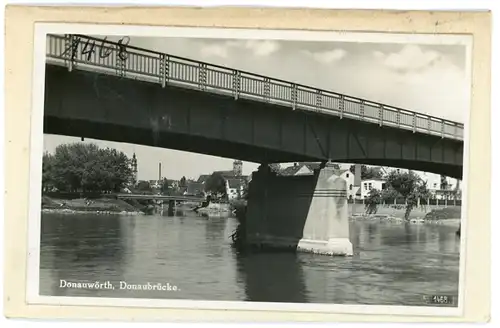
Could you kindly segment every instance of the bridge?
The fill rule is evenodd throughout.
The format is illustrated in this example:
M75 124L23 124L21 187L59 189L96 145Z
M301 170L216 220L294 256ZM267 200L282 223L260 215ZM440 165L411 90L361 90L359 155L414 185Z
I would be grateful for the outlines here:
M328 161L390 166L432 172L462 179L463 153L463 124L367 100L242 71L81 35L49 35L47 40L44 127L44 133L68 135L168 148L262 163L306 161Z
M44 133L83 137L167 148L261 163L297 162L304 161L358 163L421 170L461 179L463 166L464 130L463 124L368 100L212 64L82 35L48 35L46 51L44 115ZM314 253L352 255L347 210L346 184L328 164L310 176L279 177L266 165L262 165L253 173L249 188L244 232L247 243L251 245L293 248Z
M201 197L189 196L169 196L165 195L141 194L130 194L122 193L120 194L115 194L115 196L119 199L131 199L150 200L154 200L159 201L157 200L168 201L182 201L197 202L201 202L205 201L205 198Z

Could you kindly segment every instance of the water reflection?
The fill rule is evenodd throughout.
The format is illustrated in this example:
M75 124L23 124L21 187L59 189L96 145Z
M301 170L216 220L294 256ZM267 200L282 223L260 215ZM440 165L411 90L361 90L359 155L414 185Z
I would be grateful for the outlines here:
M167 298L206 300L288 302L303 302L363 304L423 305L422 296L428 294L458 295L459 240L455 235L456 227L368 222L350 222L350 233L355 252L353 257L331 257L300 253L237 253L230 245L230 236L238 224L235 219L222 216L204 216L176 211L173 216L165 211L156 215L133 217L86 215L63 216L51 214L42 216L40 288L43 295ZM126 290L83 290L58 288L60 279L112 281L117 284L121 281L132 283L169 283L179 286L180 292L169 292Z
M250 301L277 302L299 302L304 303L308 302L307 293L300 261L296 254L292 253L276 253L268 252L266 253L253 253L237 254L238 273L245 289L246 296L245 300Z
M41 251L42 259L40 263L41 275L47 274L52 278L43 286L42 291L49 291L53 295L63 296L68 295L68 290L59 287L61 279L66 280L81 280L90 281L95 280L95 272L105 272L119 279L121 275L127 249L126 239L123 232L128 221L120 220L108 220L101 216L90 216L82 220L78 217L68 225L68 217L61 215L51 215L51 220L42 220L41 231ZM89 295L89 291L78 291L77 295ZM53 270L55 266L59 270Z

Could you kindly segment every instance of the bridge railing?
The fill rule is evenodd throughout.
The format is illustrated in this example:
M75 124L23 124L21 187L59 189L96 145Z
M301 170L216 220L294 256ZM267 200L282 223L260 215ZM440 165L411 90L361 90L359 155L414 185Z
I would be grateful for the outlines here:
M171 55L126 45L124 42L114 42L82 35L48 35L46 55L49 63L67 67L70 71L74 69L87 70L157 83L164 87L169 84L232 96L236 99L243 98L287 106L297 109L319 112L373 123L383 126L390 126L447 138L463 140L465 128L462 124L415 112L362 99L255 74Z

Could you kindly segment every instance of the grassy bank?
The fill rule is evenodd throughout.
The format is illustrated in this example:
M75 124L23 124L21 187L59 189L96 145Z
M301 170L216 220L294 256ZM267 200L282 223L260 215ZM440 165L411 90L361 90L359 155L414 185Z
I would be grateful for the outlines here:
M69 199L59 199L46 196L42 196L42 212L81 213L117 214L144 214L141 210L142 205L138 204L135 206L123 200L110 198L99 198L88 200L83 198Z

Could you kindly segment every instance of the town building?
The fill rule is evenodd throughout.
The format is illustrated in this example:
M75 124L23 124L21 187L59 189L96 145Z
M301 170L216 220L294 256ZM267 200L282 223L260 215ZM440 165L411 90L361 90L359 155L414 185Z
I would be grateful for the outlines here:
M321 163L317 162L296 162L289 166L281 169L278 173L280 175L285 176L308 175L314 174L314 170L316 170L320 169ZM333 166L334 168L339 169L339 165L333 163L332 164L328 164Z
M360 194L361 198L366 198L370 195L369 194L372 189L375 189L379 191L386 189L386 181L382 179L371 179L367 180L362 180L361 185L361 190Z
M204 186L206 182L212 174L219 174L225 180L226 192L228 199L235 199L240 197L243 195L245 187L251 180L251 175L247 176L243 175L243 164L241 160L235 160L233 163L233 170L215 171L211 174L204 174L200 175L196 182Z
M205 191L204 184L197 182L192 181L188 181L186 190L184 193L184 195L189 196L200 196L205 197L206 195Z
M245 183L245 181L241 179L231 178L226 180L226 193L228 197L229 200L241 198L244 193Z

